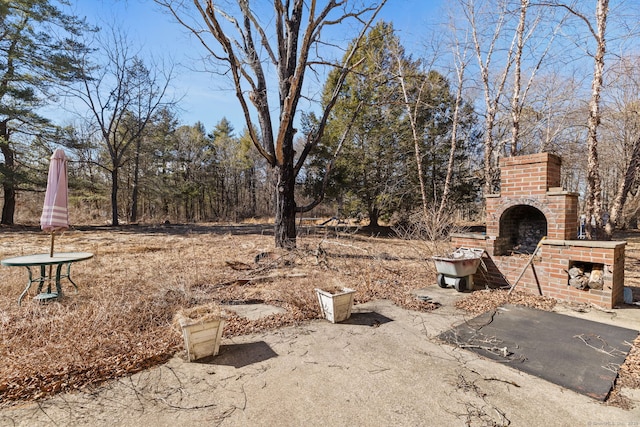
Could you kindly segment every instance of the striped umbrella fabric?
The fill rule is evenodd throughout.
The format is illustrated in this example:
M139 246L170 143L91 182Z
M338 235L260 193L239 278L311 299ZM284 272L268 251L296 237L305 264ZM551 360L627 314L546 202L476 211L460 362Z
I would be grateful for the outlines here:
M68 198L67 163L65 154L62 149L56 149L52 156L49 168L48 179L42 215L40 222L42 230L52 233L56 231L69 228L68 211Z

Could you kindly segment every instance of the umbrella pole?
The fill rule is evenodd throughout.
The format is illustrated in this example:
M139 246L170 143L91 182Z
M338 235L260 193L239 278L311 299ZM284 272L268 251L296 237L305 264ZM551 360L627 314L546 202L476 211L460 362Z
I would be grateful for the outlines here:
M54 249L54 231L51 231L50 250L50 257L53 257ZM49 282L48 287L48 291L46 292L50 293L52 276L52 265L49 265L49 269L48 280Z

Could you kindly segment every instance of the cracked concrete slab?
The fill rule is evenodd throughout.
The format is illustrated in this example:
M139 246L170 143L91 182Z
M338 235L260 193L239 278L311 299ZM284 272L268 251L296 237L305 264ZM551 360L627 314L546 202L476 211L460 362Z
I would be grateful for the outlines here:
M453 303L460 296L454 290L432 287L419 292L443 305L429 314L405 310L384 299L354 306L354 317L365 320L336 324L321 320L266 332L223 340L218 357L189 364L180 352L166 364L98 386L59 395L46 400L0 410L0 425L31 426L126 426L139 425L172 426L215 425L224 426L303 426L348 425L387 426L496 425L529 426L630 425L640 420L640 401L633 399L634 409L627 410L605 405L591 398L437 340L439 334L473 317L454 308Z

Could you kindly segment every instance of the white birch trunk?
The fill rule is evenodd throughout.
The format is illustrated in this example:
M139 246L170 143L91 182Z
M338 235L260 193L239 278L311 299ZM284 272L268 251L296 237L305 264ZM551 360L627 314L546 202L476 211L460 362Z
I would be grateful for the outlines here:
M602 237L603 226L602 221L602 195L601 180L599 168L597 131L601 121L600 102L604 71L606 46L605 34L609 0L598 0L596 12L596 18L597 30L593 33L597 44L594 60L594 72L592 84L592 93L589 107L587 149L587 162L588 166L587 181L586 213L587 217L587 237L591 239Z

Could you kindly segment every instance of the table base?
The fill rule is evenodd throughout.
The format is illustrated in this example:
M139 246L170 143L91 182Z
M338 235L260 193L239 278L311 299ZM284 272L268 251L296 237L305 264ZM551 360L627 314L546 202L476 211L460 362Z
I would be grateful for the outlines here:
M56 264L56 272L54 277L51 271L47 275L46 266L41 264L40 268L40 276L34 278L31 266L24 266L28 271L28 283L18 299L18 304L21 305L21 301L27 293L33 283L37 282L38 286L37 290L38 294L34 299L41 300L39 301L54 299L62 296L62 292L61 279L66 278L74 286L76 295L78 292L78 288L74 281L70 278L70 270L72 262L64 262ZM56 292L51 292L51 282L55 282ZM42 290L44 286L48 282L47 290L43 294ZM67 266L66 273L62 273L62 269L65 264Z
M33 298L33 299L40 302L46 302L53 299L57 299L59 295L56 293L41 293L37 295Z

